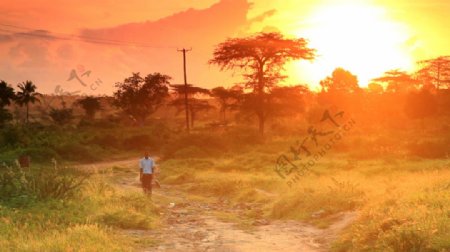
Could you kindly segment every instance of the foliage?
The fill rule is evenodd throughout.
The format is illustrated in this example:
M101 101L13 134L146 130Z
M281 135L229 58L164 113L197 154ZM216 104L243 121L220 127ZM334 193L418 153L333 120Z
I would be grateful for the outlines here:
M270 92L264 96L264 102L266 114L266 117L287 116L295 115L301 113L305 111L305 95L309 93L309 90L306 86L299 85L295 86L276 87L272 88ZM240 109L244 112L255 111L256 107L262 105L258 103L258 98L254 94L250 93L245 95L243 103Z
M387 86L386 91L388 92L399 93L404 92L413 91L417 90L420 85L420 82L416 80L410 75L406 72L397 69L389 71L388 71L384 73L384 76L373 79L373 81L380 83L387 83Z
M16 95L16 102L21 106L25 105L26 107L26 121L28 124L29 118L29 104L32 103L38 102L40 101L38 97L40 94L36 92L36 87L33 82L29 81L26 81L18 85L19 90Z
M3 107L11 104L11 101L15 99L16 98L14 90L10 85L5 82L6 81L1 80L0 83L0 108L4 108Z
M19 126L7 125L9 126L3 127L0 131L0 140L1 146L5 147L9 149L19 147L25 145L28 141L28 136L25 132L23 128Z
M117 228L121 227L154 229L158 222L158 209L143 195L126 191L121 191L119 187L114 186L105 178L104 174L89 176L74 196L60 200L52 199L39 200L22 197L0 202L0 246L3 250L14 251L119 251L139 250L144 241L136 237L125 237L117 233ZM154 239L150 237L145 237L146 244Z
M27 171L17 167L9 167L4 171L0 171L0 193L3 201L10 201L15 198L21 198L42 200L51 199L66 199L72 196L80 189L87 177L87 176L66 168L59 168L55 165L54 169L48 168L37 170L27 170Z
M87 118L92 119L95 117L96 112L100 110L101 108L100 98L91 96L87 96L76 101L76 104L82 107L85 112Z
M220 106L220 110L221 118L222 122L226 122L226 111L229 110L234 110L238 109L240 101L241 101L243 94L243 90L240 86L235 86L230 88L226 88L219 86L220 87L213 88L211 91L211 96L213 97L219 102Z
M434 96L430 92L426 90L422 90L414 93L409 93L407 96L405 106L405 112L408 117L415 119L429 117L437 113L438 109L438 105L436 100Z
M7 122L12 120L12 114L4 107L11 104L11 101L16 99L16 96L13 88L4 81L2 79L0 82L0 127L3 127Z
M261 33L251 37L230 39L218 45L214 52L213 59L210 60L210 64L215 64L219 66L221 70L230 69L241 69L247 72L243 75L246 79L246 87L251 88L254 96L251 103L256 103L260 106L254 106L254 112L258 118L260 135L264 134L264 125L267 118L265 102L264 96L268 90L278 85L279 82L286 77L281 74L285 63L291 60L305 59L312 60L315 56L315 50L308 48L306 40L302 38L296 39L285 39L281 33Z
M168 95L168 87L171 77L158 73L150 74L143 78L141 77L139 73L133 73L133 76L127 78L122 82L116 83L117 90L114 93L114 104L120 108L139 122L143 123L148 116L156 111L161 106Z
M448 148L450 145L450 140L439 139L441 140L429 141L431 140L421 141L417 141L410 143L407 147L408 153L409 155L424 158L434 159L441 158L446 158L450 157L450 149Z
M422 64L422 68L417 73L418 77L425 85L429 86L433 86L436 90L442 89L446 89L450 88L450 56L442 56L432 59L424 60L418 63Z
M194 125L194 123L198 112L206 110L209 110L213 108L206 99L201 99L195 97L197 96L206 95L210 95L210 90L198 87L189 84L187 85L171 85L171 86L175 93L177 97L168 104L177 108L177 114L186 109L186 102L188 106L188 114L190 122L191 129Z
M350 72L342 68L337 68L333 71L332 75L321 81L320 84L322 88L322 92L355 92L359 90L358 82L357 77Z
M69 123L73 120L73 109L64 107L63 105L63 107L59 109L57 108L51 108L49 114L50 117L53 121L54 122L59 125L65 125Z
M0 127L2 127L6 124L13 119L13 117L11 113L6 109L2 107L0 107Z

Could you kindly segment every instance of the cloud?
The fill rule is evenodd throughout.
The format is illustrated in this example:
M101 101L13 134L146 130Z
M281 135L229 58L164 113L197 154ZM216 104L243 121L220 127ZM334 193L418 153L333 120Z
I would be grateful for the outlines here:
M149 21L138 23L129 23L114 27L101 29L86 29L81 32L83 36L114 40L123 40L149 44L159 46L163 45L180 46L201 46L218 41L224 37L230 36L237 32L240 27L246 26L249 22L247 15L251 5L247 0L223 0L208 8L199 10L195 9L191 9L154 21Z
M52 35L50 31L44 30L31 30L33 31L17 32L9 31L8 30L9 34L0 34L0 43L9 42L20 40L28 40L26 41L35 40L55 40L58 38L53 35Z
M262 14L255 17L250 20L251 23L256 22L261 22L265 21L268 17L272 17L277 11L274 9L267 11Z
M14 38L10 35L2 34L0 34L0 43L11 42L13 39Z
M66 83L67 75L71 69L81 64L92 70L93 76L102 80L104 84L98 89L98 93L111 93L115 82L123 80L133 72L141 72L145 74L156 71L170 75L174 78L173 83L181 83L182 79L181 54L175 49L183 47L193 47L188 56L188 82L202 86L235 83L236 77L232 77L227 73L222 73L217 69L207 64L215 45L230 37L245 33L252 23L258 23L275 14L274 10L267 11L249 20L248 15L252 5L246 0L222 0L210 6L202 9L190 9L172 14L156 20L150 21L125 23L120 25L95 29L82 29L75 40L62 40L70 37L60 34L56 34L46 30L37 30L0 36L1 47L0 56L7 59L4 63L0 63L0 76L15 81L20 81L24 78L28 78L44 85L42 92L53 92L55 85L63 85L69 92L71 83ZM113 41L124 41L153 46L157 48L124 46L122 42ZM93 39L118 45L108 45L101 43L91 43ZM83 42L77 40L84 37L90 37ZM15 71L6 71L7 67Z
M34 31L26 32L19 32L14 34L14 37L20 38L24 38L28 40L31 39L37 39L54 40L57 38L51 34L52 33L46 30L32 30Z

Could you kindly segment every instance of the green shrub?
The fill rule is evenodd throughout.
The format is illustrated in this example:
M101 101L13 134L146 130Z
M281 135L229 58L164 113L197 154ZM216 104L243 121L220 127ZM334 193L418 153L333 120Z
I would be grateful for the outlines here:
M157 138L149 135L143 134L139 134L141 135L135 135L124 139L122 143L123 149L141 150L141 151L148 148L154 148L159 146Z
M94 154L88 147L79 143L66 143L56 148L56 152L63 158L72 161L95 161L99 159L99 157Z
M45 163L49 163L52 159L60 159L60 158L57 152L52 149L44 147L40 147L42 148L28 148L20 151L21 155L27 155L31 157L31 162Z
M30 199L44 200L49 199L65 199L74 195L81 187L88 176L87 174L81 174L80 172L66 168L46 168L31 170L26 170L19 168L8 167L6 170L0 172L0 194L2 200L12 203L23 203Z
M188 135L181 135L177 137L172 139L166 144L162 150L163 157L166 159L168 158L175 157L175 153L186 148L185 152L191 152L195 154L206 154L200 152L205 152L209 155L217 155L225 152L229 150L230 146L230 140L225 137L216 134L202 133L196 133ZM177 154L184 155L182 150L182 152Z
M0 137L0 142L2 146L6 146L13 147L17 146L22 143L26 141L26 137L18 126L7 126L1 130Z
M110 134L105 134L107 135L96 136L87 143L99 145L104 148L117 148L121 147L121 144L119 138L115 136Z
M59 109L53 108L50 109L49 115L54 122L59 125L64 125L70 123L73 119L73 109L62 107L64 108Z

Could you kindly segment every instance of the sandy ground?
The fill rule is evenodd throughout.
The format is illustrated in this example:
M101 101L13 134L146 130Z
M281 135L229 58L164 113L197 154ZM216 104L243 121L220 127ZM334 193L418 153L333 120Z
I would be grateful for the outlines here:
M342 213L335 217L336 221L326 229L320 229L302 222L294 221L271 221L261 218L254 221L251 229L242 229L234 223L220 220L216 217L218 212L229 214L239 217L247 210L257 210L262 207L254 204L245 204L233 205L225 200L219 199L213 203L207 203L188 199L186 192L172 186L161 185L162 187L154 190L154 196L163 197L178 203L161 206L161 212L163 224L162 228L155 230L125 230L126 234L131 236L148 237L158 240L157 245L142 250L145 251L251 251L281 251L285 252L292 251L313 252L328 251L329 246L341 231L355 219L357 213L351 212ZM78 166L81 168L93 170L109 169L113 166L127 168L137 167L138 160L125 160ZM115 178L116 183L128 190L140 190L137 173L133 175ZM263 192L265 190L257 189Z

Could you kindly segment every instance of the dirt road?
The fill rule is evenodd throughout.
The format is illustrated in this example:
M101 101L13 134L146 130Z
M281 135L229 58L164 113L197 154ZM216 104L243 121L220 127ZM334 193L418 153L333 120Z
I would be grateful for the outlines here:
M254 204L240 204L234 205L223 199L213 199L211 203L189 199L187 193L174 186L162 185L161 189L155 189L154 195L176 203L163 205L155 201L155 203L160 205L163 224L163 228L156 230L126 230L127 236L150 237L159 241L157 245L142 250L145 251L259 251L281 251L285 252L292 251L312 252L327 251L331 242L336 238L340 231L352 222L357 214L349 212L339 215L336 222L326 229L319 229L313 226L297 221L270 221L262 217L261 206ZM217 217L222 215L235 216L238 223L240 218L244 218L245 213L250 210L257 213L261 211L261 218L257 218L250 224L251 228L241 228L234 221L224 221ZM108 169L114 166L126 169L136 169L137 161L133 160L120 161L79 166L83 168L87 168L97 170ZM128 190L140 190L137 175L120 173L120 177L115 178L115 183Z

